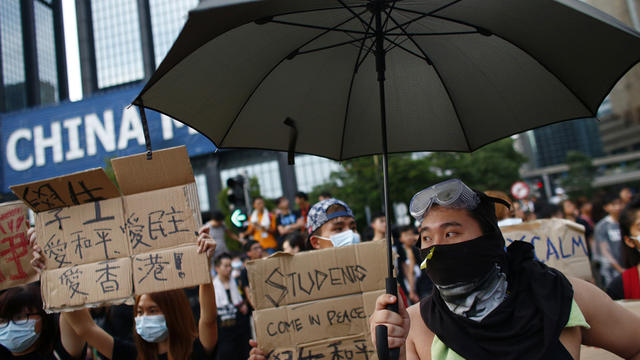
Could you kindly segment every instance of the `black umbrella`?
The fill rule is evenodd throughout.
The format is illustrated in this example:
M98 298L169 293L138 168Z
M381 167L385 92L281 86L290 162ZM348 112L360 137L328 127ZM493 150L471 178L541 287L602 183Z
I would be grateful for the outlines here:
M559 121L595 116L599 105L620 77L640 59L640 35L618 21L577 0L250 0L232 1L208 0L194 9L173 47L133 103L162 112L198 130L222 148L258 148L284 151L307 153L340 160L371 154L383 154L384 202L389 215L387 153L392 152L423 151L472 151L496 139ZM387 292L396 294L396 283L392 271L390 226L387 221L388 267ZM379 343L378 351L383 358L387 349Z

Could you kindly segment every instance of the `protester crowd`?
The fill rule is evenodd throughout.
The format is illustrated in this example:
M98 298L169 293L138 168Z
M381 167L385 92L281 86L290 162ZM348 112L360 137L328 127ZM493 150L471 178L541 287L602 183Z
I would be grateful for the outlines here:
M166 359L248 359L251 353L256 360L263 356L254 342L248 341L256 336L251 317L253 309L246 266L247 261L259 259L279 251L290 253L385 239L387 224L383 213L372 214L367 229L356 229L354 215L347 204L324 192L316 202L310 200L307 194L300 192L295 195L295 208L286 197L276 198L274 209L268 209L263 198L255 197L245 232L235 232L226 227L223 214L215 210L200 231L199 250L210 255L213 283L196 288L149 294L137 296L133 306L123 304L91 309L82 309L55 315L44 312L38 283L6 290L0 297L0 359ZM640 299L640 196L633 196L633 190L626 187L617 192L597 199L555 199L544 201L534 198L518 201L499 191L487 191L487 195L510 205L495 204L497 225L502 227L545 218L563 218L583 225L596 285L605 290L612 299ZM435 291L432 279L420 265L424 256L420 249L419 224L391 225L400 294L406 305L417 304ZM43 263L38 247L34 245L34 266L42 271ZM32 243L35 236L31 230Z

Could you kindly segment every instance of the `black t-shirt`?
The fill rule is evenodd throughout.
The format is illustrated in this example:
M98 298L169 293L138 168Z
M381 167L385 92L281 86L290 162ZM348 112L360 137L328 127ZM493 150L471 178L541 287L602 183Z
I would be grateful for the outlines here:
M611 282L608 286L606 290L607 294L614 300L621 300L625 298L624 289L624 287L622 275L617 275Z
M133 343L116 338L114 338L113 356L111 360L132 360L137 358L137 350L135 344ZM190 359L194 360L205 359L214 359L215 349L211 353L207 353L198 338L196 338L193 344L193 348ZM167 360L169 354L165 353L157 355L159 360Z

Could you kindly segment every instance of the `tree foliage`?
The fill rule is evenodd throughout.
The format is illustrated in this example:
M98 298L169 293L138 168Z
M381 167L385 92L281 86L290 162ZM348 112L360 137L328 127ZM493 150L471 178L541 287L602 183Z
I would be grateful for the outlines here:
M479 190L494 189L508 191L512 183L519 179L519 167L527 159L513 148L513 139L507 138L486 146L472 153L433 153L424 157L413 157L409 154L389 154L389 199L391 203L402 202L408 204L412 196L418 191L437 182L451 178L460 178L468 185ZM342 162L343 171L333 173L329 182L316 187L311 195L314 200L321 191L329 191L335 197L346 201L354 210L360 229L365 223L365 207L368 206L373 212L381 211L383 206L382 191L383 185L382 156L368 156Z
M578 151L569 151L566 158L566 162L569 168L568 172L566 177L562 179L561 183L571 198L575 199L584 196L589 198L593 195L594 189L592 184L595 178L597 169L593 164L591 158L583 153Z

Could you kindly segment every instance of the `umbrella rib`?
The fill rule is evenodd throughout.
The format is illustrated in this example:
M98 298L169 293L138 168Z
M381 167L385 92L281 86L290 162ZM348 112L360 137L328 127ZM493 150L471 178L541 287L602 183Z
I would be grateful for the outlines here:
M404 32L409 40L414 44L418 50L422 53L426 60L428 65L431 65L446 93L450 101L464 138L466 144L469 151L473 150L472 149L468 137L464 128L457 108L450 91L443 78L439 71L435 65L430 59L422 47L414 40L412 36L407 33L403 26L401 28L402 32ZM397 22L392 17L392 21L397 24Z
M350 33L354 34L365 35L370 34L365 31L352 30L344 29L340 29L336 27L330 27L315 25L298 23L280 20L268 20L269 23L273 23L278 24L294 26L313 29L332 31L346 33L344 34Z
M409 20L408 21L388 30L388 31L392 31L396 30L401 27L403 27L421 19L428 16L432 16L434 13L447 8L463 0L455 0L450 3L442 6L429 12L425 13L409 10L397 7L394 8L401 11L411 12L415 14L419 14L420 16L416 18Z
M493 35L510 44L514 46L527 55L533 59L542 67L548 72L554 76L574 97L579 100L591 116L596 116L597 108L595 113L590 108L580 96L579 97L572 88L566 84L564 80L562 79L546 65L540 61L540 60L518 44L509 40L505 38L500 35L487 31L489 30L481 29L483 30L478 32L486 36ZM466 22L442 16L436 15L429 15L432 17L472 27L476 27Z
M373 48L375 45L375 41L372 41L369 46L367 51L363 57L360 60L356 67L356 73L360 67L364 62L373 49Z
M429 63L431 62L427 57L423 57L423 56L415 52L392 40L385 36L385 40L386 40L392 44L396 47L397 47L412 55L413 55Z
M370 27L370 23L367 23L365 20L360 17L360 15L355 13L352 8L345 3L344 0L338 0L339 3L347 10L359 20L363 25L367 25L368 24L368 28L364 31L372 30Z
M345 45L352 44L356 42L362 41L375 36L376 35L371 34L371 35L364 36L364 37L338 43L321 47L313 49L301 51L299 51L294 55L300 55L307 54L315 52L329 49Z
M440 36L457 35L476 34L481 33L478 31L462 31L458 32L453 32L431 33L412 33L404 32L404 34L398 33L388 33L385 35L392 36L403 36L401 35L408 36Z
M350 105L351 96L354 82L359 66L360 57L366 41L364 37L361 43L357 57L354 65L354 69L350 80L349 89L346 102L344 119L343 124L339 157L342 158L344 149L344 143L348 113ZM370 27L373 21L374 17L372 16L369 21L368 26ZM366 51L365 58L368 53L370 51ZM371 47L368 48L371 50Z
M295 51L284 57L273 66L256 85L237 112L234 118L221 140L219 145L222 146L232 127L235 122L238 118L245 107L253 95L266 79L281 63L290 58ZM299 49L307 45L328 33L332 30L328 29L323 32L315 36L301 45L295 49ZM356 17L352 16L341 22L335 25L336 28L349 22ZM361 14L367 11L365 10Z

